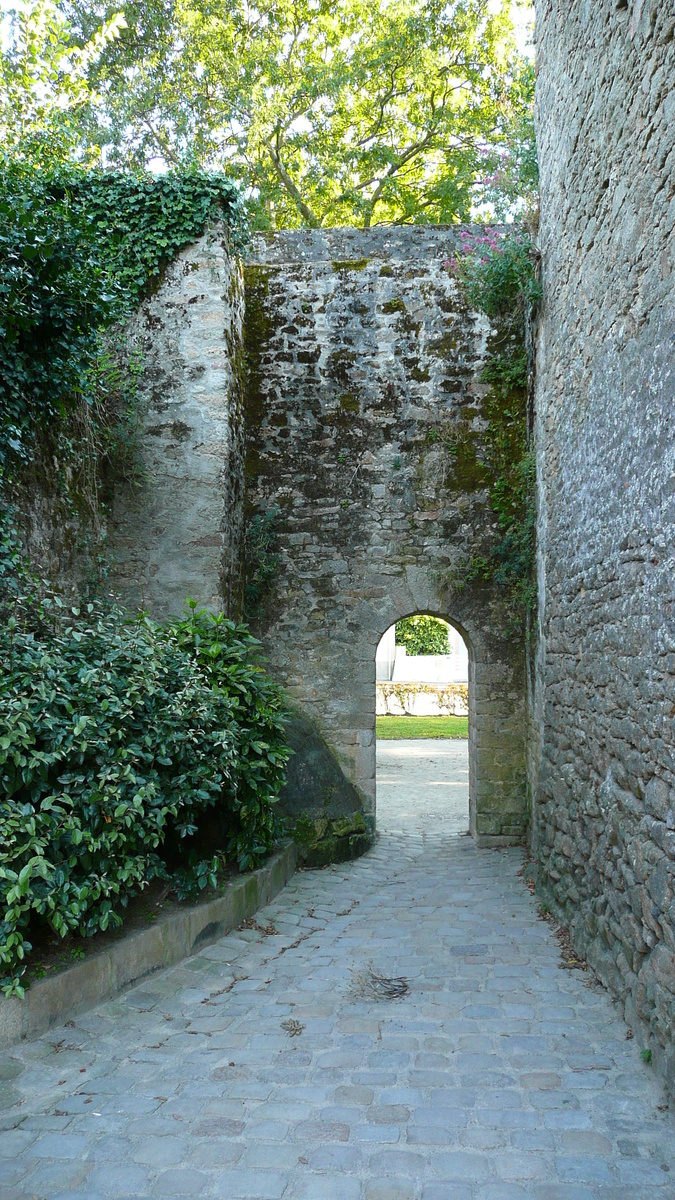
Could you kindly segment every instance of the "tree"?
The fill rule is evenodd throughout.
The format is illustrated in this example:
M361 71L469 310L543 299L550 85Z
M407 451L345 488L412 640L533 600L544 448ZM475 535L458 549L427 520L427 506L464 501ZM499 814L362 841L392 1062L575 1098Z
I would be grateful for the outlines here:
M362 226L385 221L440 222L467 218L486 155L522 105L521 63L512 40L508 1L468 0L264 0L254 8L245 0L137 0L124 9L128 27L91 68L89 78L101 96L98 130L90 129L111 161L144 164L157 157L169 164L221 166L241 180L251 199L256 226ZM105 4L93 9L88 0L64 0L83 44L109 12Z
M449 643L449 627L446 622L432 616L419 614L404 619L396 623L396 645L406 645L407 653L414 656L425 655L448 654L450 650Z
M89 37L80 45L74 45L72 27L51 0L32 0L19 11L12 13L7 45L0 50L0 144L5 158L14 161L31 161L41 166L88 157L86 142L83 138L83 119L94 98L87 81L88 74L104 49L118 37L125 24L122 14L114 13L101 24L92 26Z
M534 101L535 73L533 64L524 64L513 84L511 109L504 123L501 139L485 152L481 185L482 200L490 206L492 213L499 221L515 217L524 219L527 223L536 225L539 201L539 174L534 125Z

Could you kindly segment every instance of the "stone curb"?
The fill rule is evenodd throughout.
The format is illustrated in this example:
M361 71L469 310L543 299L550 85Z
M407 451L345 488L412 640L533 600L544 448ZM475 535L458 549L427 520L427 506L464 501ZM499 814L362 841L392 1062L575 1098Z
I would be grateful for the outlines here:
M131 933L102 952L50 978L33 983L22 999L13 997L0 1000L0 1049L7 1049L23 1040L35 1037L98 1003L109 999L155 971L173 965L219 939L266 904L280 892L295 871L297 858L296 845L291 841L283 844L262 867L230 882L223 894L210 901L166 915L149 928Z

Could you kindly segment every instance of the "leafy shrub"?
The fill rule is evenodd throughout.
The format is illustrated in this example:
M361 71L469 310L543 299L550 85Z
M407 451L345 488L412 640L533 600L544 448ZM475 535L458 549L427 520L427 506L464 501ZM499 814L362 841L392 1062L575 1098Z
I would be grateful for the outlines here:
M524 229L512 234L488 228L483 234L474 234L464 230L461 234L461 253L449 262L450 269L460 283L469 303L486 313L488 317L511 316L540 299L541 289L535 269L536 251L533 243Z
M97 603L66 611L55 597L13 605L13 613L0 627L0 729L0 902L5 913L0 924L0 959L5 993L21 993L32 928L48 926L62 936L73 930L85 935L120 925L127 900L155 877L170 878L173 866L182 863L176 878L183 895L213 879L198 856L200 831L207 831L211 853L220 846L245 869L259 863L271 848L276 834L274 808L287 758L281 695L254 660L257 644L245 627L191 608L184 619L165 626ZM192 847L193 868L185 869L187 847Z
M396 623L396 644L405 645L410 656L426 655L449 654L448 624L443 621L432 616L419 614L404 619Z

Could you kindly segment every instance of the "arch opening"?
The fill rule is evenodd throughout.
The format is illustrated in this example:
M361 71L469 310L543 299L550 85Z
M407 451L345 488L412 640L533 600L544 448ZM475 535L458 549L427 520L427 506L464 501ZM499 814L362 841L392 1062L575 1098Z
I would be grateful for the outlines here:
M470 734L473 674L470 642L460 627L435 613L419 612L406 615L388 627L380 638L375 655L376 697L376 751L375 802L376 824L379 831L468 835L471 825L471 739Z

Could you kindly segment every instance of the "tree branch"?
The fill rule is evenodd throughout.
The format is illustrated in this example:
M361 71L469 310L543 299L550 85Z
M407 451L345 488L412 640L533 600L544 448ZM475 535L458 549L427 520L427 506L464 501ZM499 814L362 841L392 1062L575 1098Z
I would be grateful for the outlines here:
M266 143L266 147L277 175L283 186L294 201L299 211L311 228L320 228L320 222L303 198L299 190L281 161L278 142L279 136L279 130L277 130L277 145Z
M175 165L179 165L180 160L176 154L170 150L166 141L154 128L147 116L143 114L142 122L147 128L151 134L152 138L163 157Z

